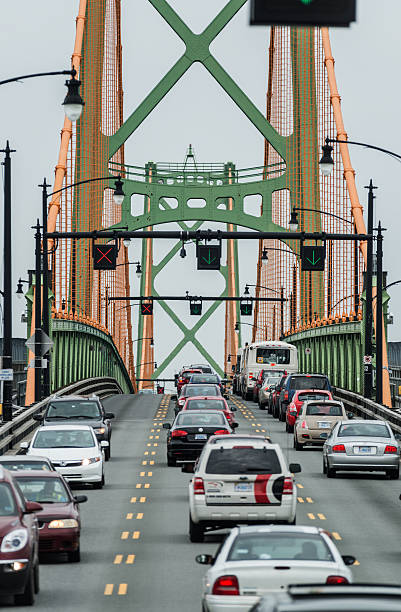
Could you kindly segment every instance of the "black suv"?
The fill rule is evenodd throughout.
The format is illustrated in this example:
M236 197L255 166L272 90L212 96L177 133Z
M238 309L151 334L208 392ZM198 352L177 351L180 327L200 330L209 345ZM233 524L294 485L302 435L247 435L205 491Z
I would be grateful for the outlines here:
M76 396L68 396L51 398L46 407L44 413L40 414L34 415L34 419L41 422L42 425L54 425L63 422L68 422L68 424L75 424L88 425L93 428L97 438L100 441L104 440L109 442L109 446L105 450L105 460L108 461L111 455L111 436L112 430L110 420L116 416L112 413L106 413L100 399L95 394L90 397Z
M286 420L286 412L288 404L290 404L296 390L322 390L331 391L331 387L329 379L325 374L316 374L296 373L294 374L289 374L281 386L278 402L278 412L276 416L280 419L278 420L285 422Z

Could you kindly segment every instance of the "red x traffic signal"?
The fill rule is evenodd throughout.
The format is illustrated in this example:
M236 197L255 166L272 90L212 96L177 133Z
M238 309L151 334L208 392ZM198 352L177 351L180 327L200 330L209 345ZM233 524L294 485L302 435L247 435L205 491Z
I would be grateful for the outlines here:
M96 270L116 270L117 249L117 245L108 243L108 244L100 244L93 243L93 268Z
M144 315L152 315L153 313L153 302L141 302L141 314Z

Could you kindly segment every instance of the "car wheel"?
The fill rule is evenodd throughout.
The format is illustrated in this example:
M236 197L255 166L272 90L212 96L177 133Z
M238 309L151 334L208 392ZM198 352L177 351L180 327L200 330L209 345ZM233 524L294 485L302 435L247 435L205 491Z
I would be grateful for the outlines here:
M287 421L285 427L287 433L291 433L290 432L289 426Z
M300 451L304 450L303 449L303 445L299 443L295 435L294 437L294 446L295 450Z
M176 465L176 459L172 457L169 455L167 455L167 465L170 467L175 467Z
M323 457L323 474L327 474L327 466L325 461Z
M192 521L191 515L189 515L189 537L191 542L193 542L200 543L204 541L204 528L198 524L197 524Z
M296 517L294 517L293 521L289 521L288 524L291 525L296 525Z
M109 461L111 457L111 453L110 440L109 442L109 447L105 448L105 461Z
M39 566L39 562L37 562L35 566L34 575L34 590L35 594L38 594L40 590L40 581Z
M20 605L31 606L34 604L35 596L35 587L34 568L31 568L30 573L28 577L24 592L20 594L14 596L14 600L16 605Z
M80 562L81 558L80 557L80 548L78 547L79 548L75 551L69 552L68 555L68 561L73 563Z
M394 480L399 478L400 472L400 467L393 469L387 471L386 475L389 479Z
M327 464L327 469L326 473L328 478L335 478L336 476L336 470L334 468L330 468Z
M104 474L103 472L101 481L93 484L93 488L96 489L102 489L105 484L105 479Z

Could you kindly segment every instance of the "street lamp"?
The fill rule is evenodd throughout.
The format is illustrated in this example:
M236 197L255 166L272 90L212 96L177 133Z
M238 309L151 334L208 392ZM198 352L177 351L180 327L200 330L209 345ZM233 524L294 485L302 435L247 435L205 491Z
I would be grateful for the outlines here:
M141 337L143 338L138 338L131 343L134 343L143 340L150 340L150 347L154 347L154 341L153 337Z
M267 265L268 261L268 256L267 249L268 248L264 247L262 253L261 259L262 265Z
M249 284L246 284L245 287L244 291L244 295L249 295L249 287L252 287L259 288L267 290L272 291L275 293L279 294L280 292L271 288L265 287L265 286Z
M148 362L137 364L136 368L137 367L142 367L140 366L145 365L154 364L154 368L157 369L157 362L150 361L152 362Z
M329 176L332 174L334 166L334 161L332 155L333 147L329 143L330 139L326 138L325 145L322 146L323 155L322 156L319 163L320 169L324 176Z
M121 181L121 177L119 174L115 182L115 189L113 195L113 199L116 205L121 206L123 202L125 195L124 191L123 190L123 181Z
M186 243L182 242L182 246L180 252L180 256L181 258L185 258L186 257L186 253L185 244Z
M116 267L130 265L136 265L136 272L135 272L137 277L140 278L142 273L141 263L138 261L134 261L136 262L127 262L121 263L116 265Z
M19 279L17 284L17 288L16 293L18 299L22 299L23 295L24 295L23 288L23 283L29 284L29 281L24 280L20 278Z
M79 88L81 84L81 80L75 79L76 72L74 68L71 72L71 79L66 81L65 84L67 87L68 91L63 103L65 113L68 119L72 122L77 121L80 117L82 113L84 102L79 92Z
M124 246L127 248L130 246L131 239L129 238L124 238L123 241Z

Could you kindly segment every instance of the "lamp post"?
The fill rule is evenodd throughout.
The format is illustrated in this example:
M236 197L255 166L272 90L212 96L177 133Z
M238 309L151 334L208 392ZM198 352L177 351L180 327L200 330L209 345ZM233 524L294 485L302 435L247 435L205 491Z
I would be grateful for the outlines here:
M138 261L134 261L136 262L127 262L121 263L116 265L116 267L130 265L136 265L136 275L139 279L141 277L142 273L141 263Z
M377 274L376 278L377 290L376 317L376 402L382 405L383 399L383 379L382 375L383 369L383 325L382 321L383 317L383 238L381 222L379 220L377 231Z
M39 402L42 398L42 358L41 351L42 339L41 316L41 258L42 254L41 245L41 228L39 219L37 219L35 238L35 302L34 300L35 316L34 320L35 334L35 402Z

